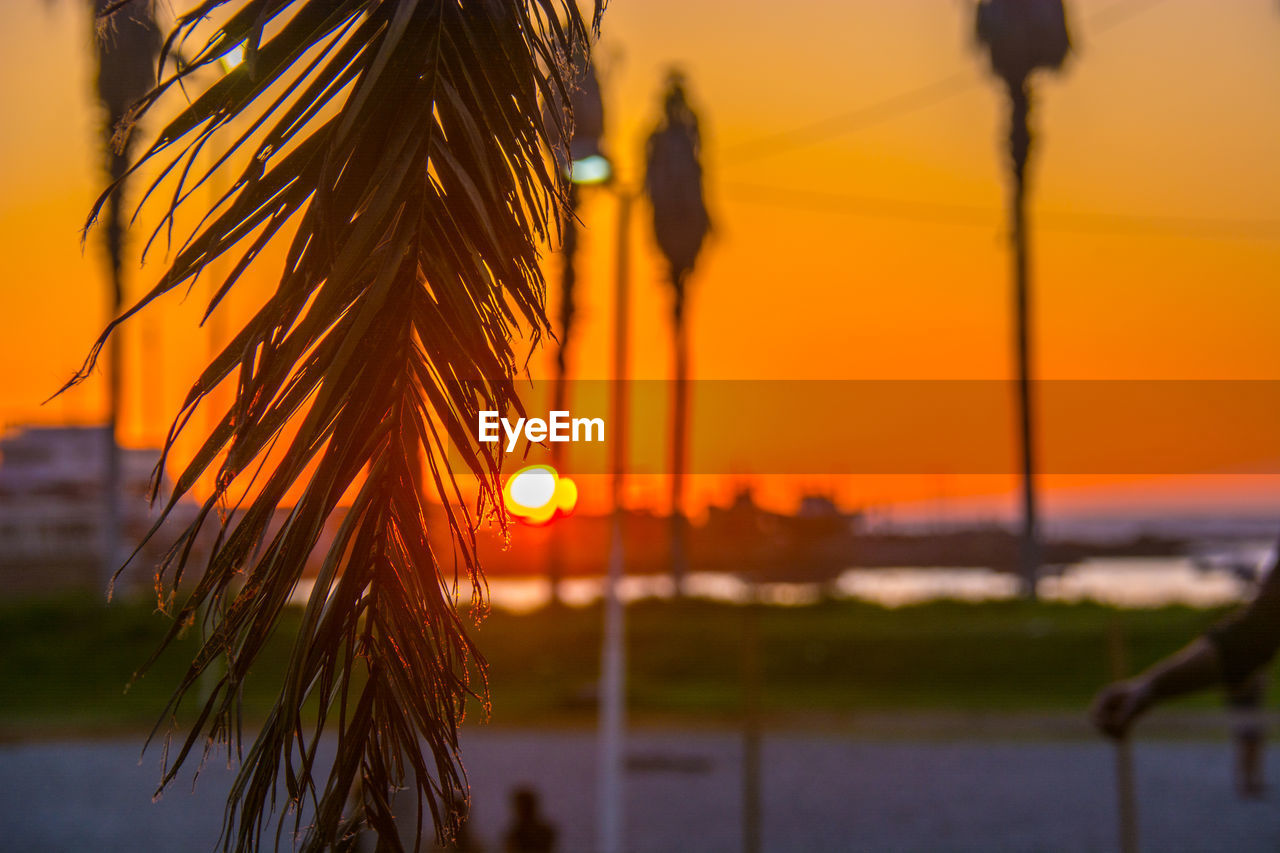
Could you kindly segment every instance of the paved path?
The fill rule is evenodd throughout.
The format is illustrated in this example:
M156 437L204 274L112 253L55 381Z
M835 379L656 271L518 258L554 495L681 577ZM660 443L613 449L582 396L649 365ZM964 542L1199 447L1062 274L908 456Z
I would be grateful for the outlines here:
M1116 849L1111 749L1097 742L1021 743L958 742L870 743L841 737L774 735L764 741L764 849L770 853L847 851L1099 851ZM131 740L0 746L0 849L18 851L166 851L212 851L230 773L221 765L206 768L193 795L188 781L151 804L159 752L139 765L137 742ZM628 800L630 852L664 851L738 852L740 742L731 734L637 735L631 743ZM1145 851L1280 851L1280 802L1239 803L1230 789L1230 753L1225 743L1142 742L1136 751L1143 844ZM471 731L463 743L475 798L474 827L486 850L498 851L497 832L506 818L506 791L523 781L542 790L547 813L561 826L562 853L592 850L593 740L591 733ZM1280 754L1273 755L1271 777L1280 781Z

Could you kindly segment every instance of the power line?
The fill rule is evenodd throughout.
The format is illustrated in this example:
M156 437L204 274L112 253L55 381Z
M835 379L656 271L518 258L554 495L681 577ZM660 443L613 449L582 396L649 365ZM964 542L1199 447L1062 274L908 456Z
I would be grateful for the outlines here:
M952 225L986 227L1001 227L1002 214L999 210L971 205L892 199L731 182L724 187L749 202L811 211ZM1280 240L1280 220L1221 219L1073 211L1042 210L1035 214L1041 228L1060 232L1111 235L1142 235L1201 239Z
M737 182L728 182L722 185L731 192L749 202L819 212L831 212L877 218L888 218L919 222L989 227L1000 223L997 211L976 206L922 201L898 200L812 190L785 188Z
M1088 20L1094 33L1103 33L1168 1L1166 0L1117 0L1117 1L1093 14Z
M728 148L723 156L726 163L750 162L790 150L807 146L931 107L979 86L982 80L968 71L958 71L946 77L868 105L856 108L788 130L779 132ZM1096 34L1104 33L1162 4L1168 0L1118 0L1089 17L1089 30Z
M812 144L933 106L976 87L981 80L962 70L934 82L846 112L728 149L726 159L731 162L746 162ZM730 182L725 186L751 202L808 210L965 226L1000 227L1002 212L980 206L891 199ZM1127 234L1207 239L1280 240L1280 220L1238 220L1050 210L1036 214L1043 228L1064 232L1112 235ZM1163 0L1119 0L1089 16L1087 29L1095 35L1104 33L1167 2Z
M957 72L951 76L866 106L730 148L724 155L728 162L749 162L789 150L806 146L933 106L975 87L979 81L967 73Z

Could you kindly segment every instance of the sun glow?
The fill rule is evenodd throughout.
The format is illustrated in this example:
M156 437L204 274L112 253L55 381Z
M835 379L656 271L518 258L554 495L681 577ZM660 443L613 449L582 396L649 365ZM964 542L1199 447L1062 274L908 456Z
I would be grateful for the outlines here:
M571 515L577 503L578 492L576 484L570 478L560 476L555 469L547 465L533 465L518 470L508 479L503 491L504 503L510 513L524 523L535 526L544 525L556 518Z

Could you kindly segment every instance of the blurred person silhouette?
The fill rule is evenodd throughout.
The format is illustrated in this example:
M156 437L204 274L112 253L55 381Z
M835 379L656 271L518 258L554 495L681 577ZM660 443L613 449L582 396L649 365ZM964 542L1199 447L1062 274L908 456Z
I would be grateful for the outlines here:
M1230 703L1255 709L1240 716L1234 729L1237 743L1237 777L1243 795L1256 796L1261 793L1262 737L1261 699L1264 692L1265 665L1271 661L1280 645L1280 573L1275 569L1280 557L1280 549L1252 601L1201 635L1181 650L1161 660L1139 674L1104 687L1095 698L1089 713L1095 725L1107 736L1122 737L1137 719L1154 705L1182 695L1221 685L1227 689Z
M513 790L511 799L514 818L504 835L505 853L550 853L556 849L557 829L540 814L539 795L532 787L522 786Z

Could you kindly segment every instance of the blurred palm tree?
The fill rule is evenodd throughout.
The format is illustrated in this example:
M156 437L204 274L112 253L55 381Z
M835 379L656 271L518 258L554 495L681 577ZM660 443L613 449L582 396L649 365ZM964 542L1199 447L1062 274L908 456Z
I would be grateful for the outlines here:
M703 192L699 120L687 99L684 76L678 71L669 73L663 98L663 115L647 142L646 190L652 205L654 233L659 247L666 260L673 293L672 310L674 383L672 429L671 507L671 550L672 574L676 596L682 595L688 562L688 527L684 507L684 481L688 435L688 335L686 317L687 283L711 226Z
M1009 145L1011 176L1011 235L1014 257L1017 379L1021 457L1023 525L1020 564L1026 595L1034 598L1041 557L1040 553L1035 486L1035 462L1031 380L1032 347L1031 342L1029 260L1027 216L1027 168L1032 145L1030 118L1032 102L1031 76L1039 69L1058 70L1063 66L1071 47L1062 0L981 0L977 5L976 31L979 42L987 48L993 72L1004 82L1010 105Z
M209 468L216 485L157 571L162 606L175 616L165 646L205 613L206 636L164 714L176 714L203 673L221 659L216 685L175 747L160 786L170 783L194 750L205 755L224 743L229 757L240 754L240 698L249 682L267 681L277 693L271 709L241 761L227 805L223 842L227 849L257 850L275 820L301 835L303 850L350 849L362 825L373 827L381 850L400 850L390 795L404 785L417 794L419 828L428 820L447 835L465 809L465 777L457 759L457 728L470 699L487 706L483 661L455 608L460 578L468 582L477 619L485 603L474 532L482 516L501 514L498 447L475 442L478 410L519 408L513 381L523 362L514 342L522 326L536 339L548 329L537 247L557 229L566 198L546 154L550 136L539 106L568 92L561 58L586 45L588 30L572 0L201 0L177 18L159 59L189 56L124 114L122 141L136 116L182 103L138 161L120 171L89 217L109 216L126 180L145 164L156 165L147 198L160 191L164 215L148 242L172 236L177 214L217 170L229 175L228 189L178 246L156 286L108 326L71 384L83 380L118 325L163 295L205 274L214 276L206 317L270 243L288 242L277 288L195 381L166 439L165 455L216 385L233 379L235 395L165 498L165 515ZM253 672L312 551L328 542L283 674ZM415 484L428 481L444 504L453 556L439 559L427 540L428 501ZM448 447L479 486L474 504L465 503L445 454ZM219 531L208 561L193 565L192 547L205 524ZM245 60L201 89L194 83L234 52ZM101 4L101 24L116 26L130 1ZM315 761L323 734L337 734L333 764ZM223 277L212 266L224 254L233 261ZM195 87L187 102L165 97ZM234 120L220 145L209 140ZM215 147L211 166L199 155ZM220 27L203 23L218 11Z
M156 84L156 61L162 39L148 0L132 0L122 6L109 0L90 0L95 26L95 79L97 96L102 109L104 166L111 183L119 183L119 190L108 200L103 231L109 283L108 320L118 317L124 307L125 285L123 270L126 224L124 220L125 178L132 151L130 128L133 119L130 110ZM123 388L123 355L120 337L111 340L108 358L108 400L106 469L103 481L104 515L102 553L104 579L110 579L121 564L121 456L117 437ZM107 20L100 16L112 4L120 8Z

